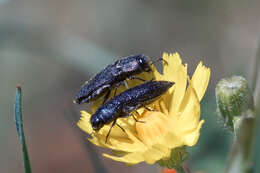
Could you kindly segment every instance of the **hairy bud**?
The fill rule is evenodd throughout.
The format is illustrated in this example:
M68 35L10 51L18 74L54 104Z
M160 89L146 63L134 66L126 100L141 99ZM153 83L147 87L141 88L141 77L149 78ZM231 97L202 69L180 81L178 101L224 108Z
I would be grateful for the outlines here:
M254 107L252 94L248 86L246 79L240 76L233 76L233 77L220 80L216 87L216 94L217 110L217 114L224 120L224 124L232 131L234 130L234 122L237 121L238 117L242 115L247 111L251 109Z

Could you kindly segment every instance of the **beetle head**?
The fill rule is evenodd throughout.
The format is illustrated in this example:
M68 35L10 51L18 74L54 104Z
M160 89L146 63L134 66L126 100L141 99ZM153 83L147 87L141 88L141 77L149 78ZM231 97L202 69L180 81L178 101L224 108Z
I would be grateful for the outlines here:
M87 98L83 96L76 96L76 99L72 102L79 104L88 103L89 102L89 98Z
M87 82L83 84L78 92L74 101L72 102L79 104L87 103L91 101L91 99L92 99L90 94L91 94L89 91L88 82Z
M141 55L137 58L138 62L138 63L143 71L147 72L151 71L151 68L148 57L144 55Z
M101 128L102 128L104 124L103 123L100 117L96 116L92 116L90 120L93 130L97 131Z
M79 104L88 103L90 100L90 98L85 96L84 93L80 92L76 95L76 96L75 100L72 102Z
M99 131L98 130L100 129L111 120L112 114L112 110L107 108L103 108L99 109L94 115L92 115L90 120L93 130Z

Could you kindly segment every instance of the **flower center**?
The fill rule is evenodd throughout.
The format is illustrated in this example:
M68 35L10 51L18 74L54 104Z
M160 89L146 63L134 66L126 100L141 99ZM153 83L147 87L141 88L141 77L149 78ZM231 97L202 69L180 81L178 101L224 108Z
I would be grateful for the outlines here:
M169 126L166 115L161 112L153 111L144 111L140 118L138 120L143 122L137 122L136 125L136 129L139 139L142 140L143 143L150 146L156 143L157 143L163 139L164 135L168 132Z

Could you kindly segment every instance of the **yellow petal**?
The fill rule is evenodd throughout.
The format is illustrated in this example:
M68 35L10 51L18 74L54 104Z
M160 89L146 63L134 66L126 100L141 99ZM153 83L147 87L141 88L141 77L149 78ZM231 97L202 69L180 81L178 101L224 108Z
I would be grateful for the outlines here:
M132 117L134 116L131 116L123 118L118 118L116 123L120 125L123 129L127 129L126 128L132 132L133 134L135 131L135 124L136 122L134 118Z
M182 66L182 61L179 54L178 53L172 54L163 53L163 59L169 64L165 64L163 67L163 77L166 79L170 78L170 80L176 82L177 79L176 74L177 69L181 66Z
M183 135L194 131L197 127L199 123L200 115L200 104L198 98L191 82L188 88L183 102L184 102L183 106L181 107L184 107L178 121L179 128L177 128L175 129L179 131L176 133L180 133L180 135Z
M193 132L186 135L185 134L184 140L184 144L188 146L192 146L196 144L199 138L200 134L200 130L204 122L204 120L201 120L198 125L196 129L196 130L193 131Z
M199 99L200 100L202 99L207 88L209 82L210 74L210 69L205 67L206 66L203 66L202 62L200 62L197 67L193 75L192 80L193 85Z
M143 150L143 152L136 152L127 154L121 157L114 156L106 154L104 154L102 155L106 157L117 161L125 162L132 165L132 164L136 164L144 161L149 164L153 164L157 161L164 157L169 157L171 152L171 150L170 149L163 146L164 145L156 144L148 150Z
M88 140L90 141L90 142L98 146L103 147L109 148L113 150L115 150L127 152L132 152L143 151L143 145L140 145L140 143L137 143L132 141L128 139L122 138L112 138L108 139L107 143L105 143L105 138L101 139L102 138L93 138Z
M89 121L89 120L91 116L88 112L84 111L81 111L81 117L78 123L77 124L79 127L81 129L86 132L86 133L91 134L93 131L92 127Z
M167 100L166 101L167 96L164 96L164 99L161 99L159 100L155 103L156 109L166 115L169 115L169 106L167 103ZM167 106L165 105L167 104Z
M169 131L164 137L164 140L160 141L162 142L160 143L168 148L175 148L183 145L184 142L183 141L181 136L178 135L180 134L175 134ZM174 123L173 125L172 123L172 128L177 128Z
M179 53L171 54L164 53L163 55L163 59L169 63L163 66L163 75L162 79L164 80L171 81L175 82L174 87L171 87L168 91L168 93L165 98L166 107L169 108L170 115L177 112L185 93L187 81L187 65L182 65L182 62Z
M168 119L163 113L155 111L147 111L143 117L137 120L144 122L137 122L136 125L136 129L138 136L142 142L146 144L148 147L153 145L159 142L164 136L167 132L170 127L167 123L168 121Z
M145 151L143 155L144 155L145 162L149 164L154 164L154 163L162 158L169 158L171 153L171 149L168 149L170 148L163 146L165 145L158 144L154 144L156 145L153 145L150 149Z
M131 133L130 131L126 129L125 131L127 134L129 138L130 139L134 142L136 143L144 150L147 148L145 144L143 142L142 144L142 140L141 142L136 135L136 134Z
M153 72L153 73L155 80L160 81L161 80L165 80L164 76L160 73L154 68L152 69L154 69Z
M141 152L133 152L135 153L131 153L124 155L126 156L120 157L114 156L104 153L103 156L114 160L116 161L125 162L132 165L132 164L136 164L144 161L143 153Z
M187 82L187 67L179 66L178 71L177 73L176 71L176 79L174 91L171 103L170 103L171 105L169 110L170 114L174 114L179 112L179 107L185 94Z
M93 131L92 127L90 123L90 119L91 115L87 112L85 111L81 111L81 118L78 123L79 128L86 132L87 133L92 135L95 134L95 135L105 139L107 135L109 130L111 127L112 123L108 124L109 125L105 125L97 132ZM126 133L120 128L118 126L114 126L113 128L112 126L111 132L108 139L119 138L128 138ZM124 128L128 127L129 129L130 130L134 131L135 127L129 128L130 127L131 127L128 121L120 121L118 118L118 124L123 128ZM128 123L126 124L125 122L126 122Z

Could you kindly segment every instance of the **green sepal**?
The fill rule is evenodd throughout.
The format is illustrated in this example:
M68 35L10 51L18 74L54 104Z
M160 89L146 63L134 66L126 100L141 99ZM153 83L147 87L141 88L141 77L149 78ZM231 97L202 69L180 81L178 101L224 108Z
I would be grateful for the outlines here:
M166 167L170 169L174 168L177 169L175 168L180 168L183 162L187 160L189 156L189 154L186 150L186 147L180 147L172 149L171 154L169 158L164 158L156 162L162 167Z

